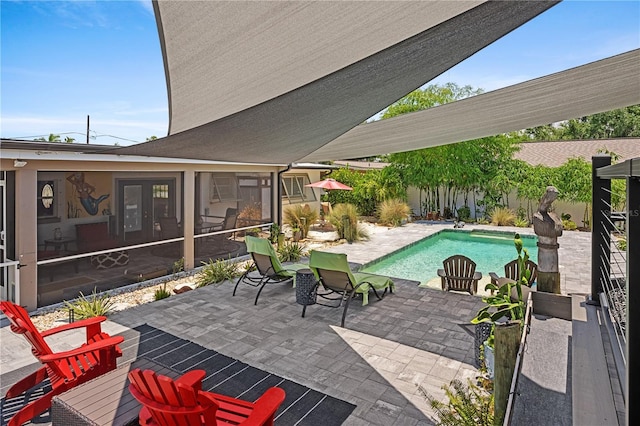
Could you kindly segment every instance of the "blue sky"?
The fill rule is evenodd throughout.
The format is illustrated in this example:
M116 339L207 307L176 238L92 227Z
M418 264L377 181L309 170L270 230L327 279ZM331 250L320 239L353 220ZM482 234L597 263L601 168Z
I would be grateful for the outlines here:
M150 1L21 1L1 0L0 91L0 136L7 138L32 138L53 133L73 137L79 142L86 142L86 119L90 115L90 143L129 145L153 135L160 137L167 135L168 111L165 76L155 20ZM566 0L461 63L429 83L455 83L489 91L598 60L640 47L640 1L588 1Z

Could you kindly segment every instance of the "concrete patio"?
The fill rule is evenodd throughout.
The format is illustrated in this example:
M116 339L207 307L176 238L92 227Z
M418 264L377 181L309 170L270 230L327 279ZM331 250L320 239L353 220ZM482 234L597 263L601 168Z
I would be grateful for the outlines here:
M484 304L478 296L418 287L416 282L396 280L396 291L379 302L372 297L367 307L354 302L349 309L345 328L339 327L342 310L315 306L308 306L305 318L301 318L302 307L295 302L295 293L289 285L275 285L265 288L256 307L252 304L257 289L247 286L239 287L237 295L232 297L233 284L227 282L217 286L210 286L113 314L104 327L110 334L129 333L132 328L145 323L241 361L356 405L355 409L344 425L409 425L432 424L430 407L418 390L418 385L440 399L444 394L440 387L455 378L465 381L478 375L474 362L474 327L468 322ZM326 250L347 253L350 262L366 263L445 228L452 228L452 224L434 225L411 223L401 227L373 233L367 242L339 245ZM590 293L591 233L566 232L559 240L562 294ZM0 331L2 346L0 361L3 395L7 387L37 367L26 340L4 327ZM52 346L59 349L71 348L82 340L82 332L64 340L51 339ZM531 229L467 225L464 229L487 229L531 233Z

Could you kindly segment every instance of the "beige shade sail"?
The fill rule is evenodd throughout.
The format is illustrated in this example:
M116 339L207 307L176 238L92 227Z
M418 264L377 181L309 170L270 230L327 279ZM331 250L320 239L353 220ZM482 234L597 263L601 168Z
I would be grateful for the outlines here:
M335 159L359 158L389 153L407 151L490 136L598 113L633 105L640 104L640 49L629 52L579 67L480 95L425 110L371 123L360 125L304 158L300 161L317 161Z
M154 5L164 59L170 106L169 137L117 149L113 153L227 161L287 164L308 156L395 101L556 4L558 1L460 1L366 2L354 1L318 2L202 2L156 1Z

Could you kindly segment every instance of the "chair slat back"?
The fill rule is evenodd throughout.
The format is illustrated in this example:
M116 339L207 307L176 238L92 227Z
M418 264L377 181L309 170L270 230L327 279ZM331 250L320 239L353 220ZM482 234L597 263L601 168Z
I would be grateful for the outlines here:
M17 334L23 334L32 346L32 353L37 357L48 354L52 354L52 351L31 320L27 312L24 308L9 301L2 301L0 304L0 308L11 323L11 330Z
M171 378L157 374L151 370L145 370L135 369L128 374L130 385L129 389L134 397L147 409L155 422L162 426L186 426L210 424L215 424L215 414L218 406L212 399L199 397L199 391L192 386L175 382Z
M466 290L471 284L471 280L474 275L477 264L465 256L461 255L455 255L448 258L443 261L443 266L449 284L452 289L459 290L459 289Z
M515 259L508 263L504 265L505 273L505 277L516 281L519 277L518 259ZM537 280L537 264L529 259L526 264L527 270L531 271L531 275L529 279L529 285Z

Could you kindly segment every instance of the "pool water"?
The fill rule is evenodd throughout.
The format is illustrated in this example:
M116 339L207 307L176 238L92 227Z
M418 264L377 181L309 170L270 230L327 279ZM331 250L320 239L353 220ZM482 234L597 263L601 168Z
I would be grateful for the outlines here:
M477 264L476 270L482 273L483 277L488 276L489 272L495 272L501 277L504 273L504 265L518 256L514 244L514 234L501 232L481 231L444 230L379 260L365 265L361 271L417 281L424 283L437 277L437 270L443 268L443 260L453 255L461 254L467 256ZM537 236L521 235L524 247L528 250L530 259L537 263Z

